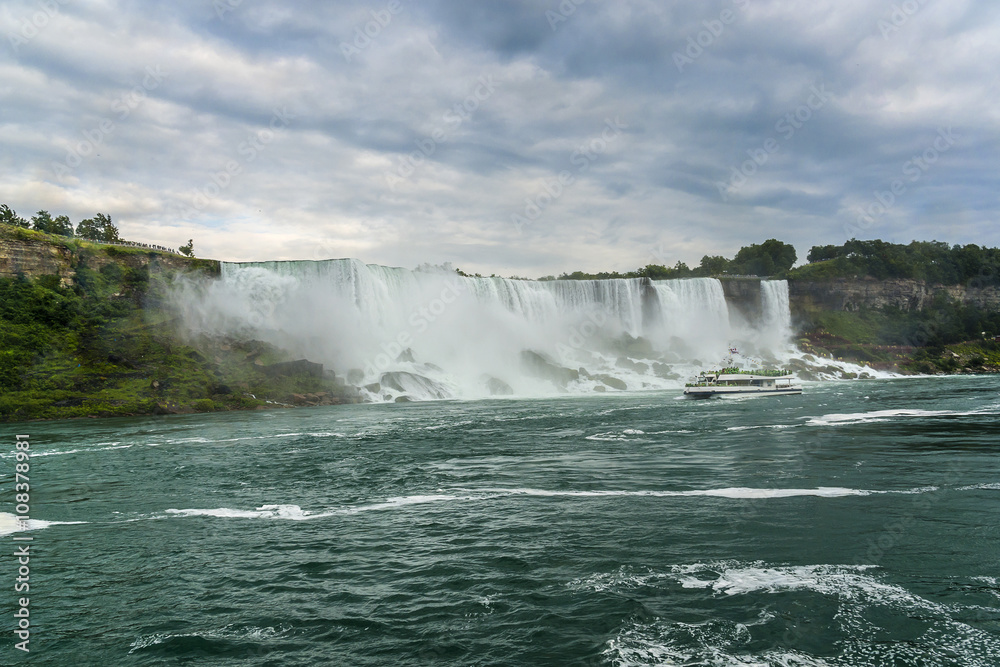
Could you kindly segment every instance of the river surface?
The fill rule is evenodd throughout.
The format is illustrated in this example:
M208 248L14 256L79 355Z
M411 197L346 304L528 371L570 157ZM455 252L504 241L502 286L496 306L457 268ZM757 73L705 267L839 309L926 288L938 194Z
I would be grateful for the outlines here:
M677 392L624 393L547 399L366 405L166 417L68 421L5 425L0 525L3 631L0 663L51 665L832 665L999 665L1000 657L1000 378L951 377L808 384L804 396L698 401L676 400ZM12 624L15 537L31 536L31 654L15 650ZM13 434L30 434L31 530L13 532Z

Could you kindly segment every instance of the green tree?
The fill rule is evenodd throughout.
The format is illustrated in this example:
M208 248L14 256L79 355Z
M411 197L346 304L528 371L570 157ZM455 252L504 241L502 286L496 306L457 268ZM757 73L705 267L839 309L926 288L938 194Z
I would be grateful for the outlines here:
M774 239L769 239L762 244L754 244L741 248L732 262L734 270L739 273L764 276L768 276L789 270L796 260L796 252L793 246Z
M32 229L42 232L50 232L53 221L51 216L48 211L40 210L31 218L32 225Z
M189 239L187 244L183 245L178 248L179 252L185 255L190 257L194 257L193 246L193 240Z
M50 233L64 236L73 237L74 235L74 228L68 216L60 215L52 220L49 230Z
M77 235L83 238L95 241L108 243L121 241L118 228L113 223L110 217L102 213L97 213L94 218L81 221L76 230Z
M646 277L654 280L659 279L671 279L689 277L692 273L691 269L683 262L679 261L672 267L668 267L661 265L656 265L650 264L634 272L631 277Z
M697 272L704 277L726 274L729 270L730 266L730 261L721 256L709 256L707 255L702 258Z
M811 263L832 259L840 256L841 247L832 245L828 245L824 246L813 246L810 250L807 256L807 261Z
M4 204L0 206L0 223L28 229L29 223L24 218L19 216L8 205Z

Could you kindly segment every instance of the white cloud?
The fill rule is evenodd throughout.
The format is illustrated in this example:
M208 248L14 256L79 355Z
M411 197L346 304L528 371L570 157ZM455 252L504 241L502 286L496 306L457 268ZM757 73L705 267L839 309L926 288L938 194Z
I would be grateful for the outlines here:
M193 237L200 256L248 260L356 256L366 261L410 266L448 261L469 271L538 275L578 269L623 271L649 263L698 262L703 254L733 254L740 246L774 237L794 243L803 257L810 245L843 242L845 224L945 125L961 138L869 231L870 236L1000 244L996 219L998 112L997 88L988 86L998 49L998 15L981 2L929 3L884 38L878 24L892 9L863 2L754 2L681 74L671 59L691 33L735 4L730 0L666 9L655 3L586 4L553 32L537 4L467 6L444 1L406 7L348 62L339 48L384 5L295 9L273 2L244 3L220 17L199 3L140 10L130 3L65 5L32 40L0 55L0 199L23 213L43 208L78 219L109 212L131 238L174 247ZM832 98L726 201L715 185L775 132L775 122L802 103L811 85L824 85ZM520 235L510 219L565 169L575 178ZM630 126L579 172L572 156L616 116ZM54 169L107 119L115 126L69 171ZM11 2L0 13L5 32L38 8L31 2ZM420 164L391 188L387 181L410 157ZM287 109L293 118L269 135L274 109ZM160 85L143 88L149 67L165 73ZM476 102L455 124L455 106ZM475 98L485 76L495 90Z

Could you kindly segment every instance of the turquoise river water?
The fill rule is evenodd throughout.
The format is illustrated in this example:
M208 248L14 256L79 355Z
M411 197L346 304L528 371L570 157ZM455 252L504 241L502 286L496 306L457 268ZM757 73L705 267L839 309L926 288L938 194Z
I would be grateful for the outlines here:
M363 405L256 412L7 425L2 467L0 603L6 629L0 637L0 663L51 665L851 665L1000 665L1000 378L951 377L808 384L804 396L689 402L668 391L520 400ZM30 654L15 649L15 545L30 544ZM14 434L31 435L29 530L14 524Z

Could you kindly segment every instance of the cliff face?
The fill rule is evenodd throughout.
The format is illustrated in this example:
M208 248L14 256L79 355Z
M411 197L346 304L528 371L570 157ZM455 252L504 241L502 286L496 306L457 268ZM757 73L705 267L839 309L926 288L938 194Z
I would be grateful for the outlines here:
M762 311L760 279L750 278L725 278L720 281L722 285L727 304L731 315L735 312L739 314L748 321L753 322L760 316Z
M856 311L862 307L877 309L885 307L892 307L907 311L922 310L930 305L936 294L943 291L952 299L967 304L974 304L983 309L994 310L1000 309L1000 289L994 286L980 288L961 285L955 286L930 285L921 281L905 280L847 279L838 279L822 282L789 281L789 294L793 313L813 310Z
M218 261L191 258L160 251L132 247L108 245L46 234L0 225L0 278L11 278L21 275L33 278L44 275L58 275L63 286L71 286L75 281L77 270L81 265L96 271L109 264L117 264L135 269L145 267L155 270L174 271L202 270L214 275L219 273Z
M67 247L54 244L41 235L36 238L27 234L5 233L0 230L0 277L14 277L20 274L33 277L43 275L58 275L64 285L70 284L75 275L72 251Z

